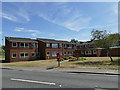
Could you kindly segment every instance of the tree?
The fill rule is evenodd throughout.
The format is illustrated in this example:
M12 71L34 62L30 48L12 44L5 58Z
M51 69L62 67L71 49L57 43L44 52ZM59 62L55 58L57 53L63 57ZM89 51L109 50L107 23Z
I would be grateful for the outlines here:
M111 60L112 63L113 60L111 56L110 47L115 46L117 46L118 43L119 45L120 35L119 33L113 34L106 33L108 32L106 30L102 31L98 30L92 30L91 33L92 38L91 39L94 43L94 47L98 48L102 48L106 49L109 56Z
M78 40L73 39L72 38L70 42L75 43L79 42L78 41Z

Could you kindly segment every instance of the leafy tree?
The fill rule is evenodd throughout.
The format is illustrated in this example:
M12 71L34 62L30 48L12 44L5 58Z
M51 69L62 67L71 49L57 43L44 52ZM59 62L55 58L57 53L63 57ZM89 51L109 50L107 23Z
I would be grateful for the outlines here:
M78 41L78 40L73 39L72 38L70 42L75 43L79 42Z
M107 33L107 31L106 30L102 31L98 30L92 30L91 33L92 38L91 39L94 43L94 47L98 48L102 48L106 49L109 56L111 60L112 63L113 60L111 56L110 47L114 46L118 46L119 45L120 35L120 34L116 33L117 34L111 34Z

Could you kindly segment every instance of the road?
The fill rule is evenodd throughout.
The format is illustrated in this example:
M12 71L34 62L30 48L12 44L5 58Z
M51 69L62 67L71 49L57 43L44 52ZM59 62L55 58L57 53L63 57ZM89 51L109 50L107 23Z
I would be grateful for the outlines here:
M118 88L118 76L116 75L109 75L93 74L77 73L73 73L57 72L43 72L31 71L27 71L13 70L3 69L2 72L2 79L3 79L2 83L2 87L5 88L93 88L97 87L104 88Z

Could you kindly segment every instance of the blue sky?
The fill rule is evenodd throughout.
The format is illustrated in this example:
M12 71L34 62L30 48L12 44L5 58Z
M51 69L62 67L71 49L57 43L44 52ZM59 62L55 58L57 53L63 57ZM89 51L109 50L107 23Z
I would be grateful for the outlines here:
M83 41L90 40L91 36L90 35L91 30L95 29L100 30L106 30L109 32L114 33L118 32L118 12L117 7L118 3L110 2L63 2L17 2L18 3L10 2L3 2L2 5L2 32L0 32L1 33L3 38L6 36L17 37L36 38L50 38L62 40L70 40L73 38L78 39L76 40Z

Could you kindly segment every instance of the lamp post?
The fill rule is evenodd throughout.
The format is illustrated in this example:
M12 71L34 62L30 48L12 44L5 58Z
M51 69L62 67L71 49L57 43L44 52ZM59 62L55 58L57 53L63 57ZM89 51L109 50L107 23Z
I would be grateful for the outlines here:
M3 38L2 41L2 48L1 46L2 52L2 61L3 59Z

